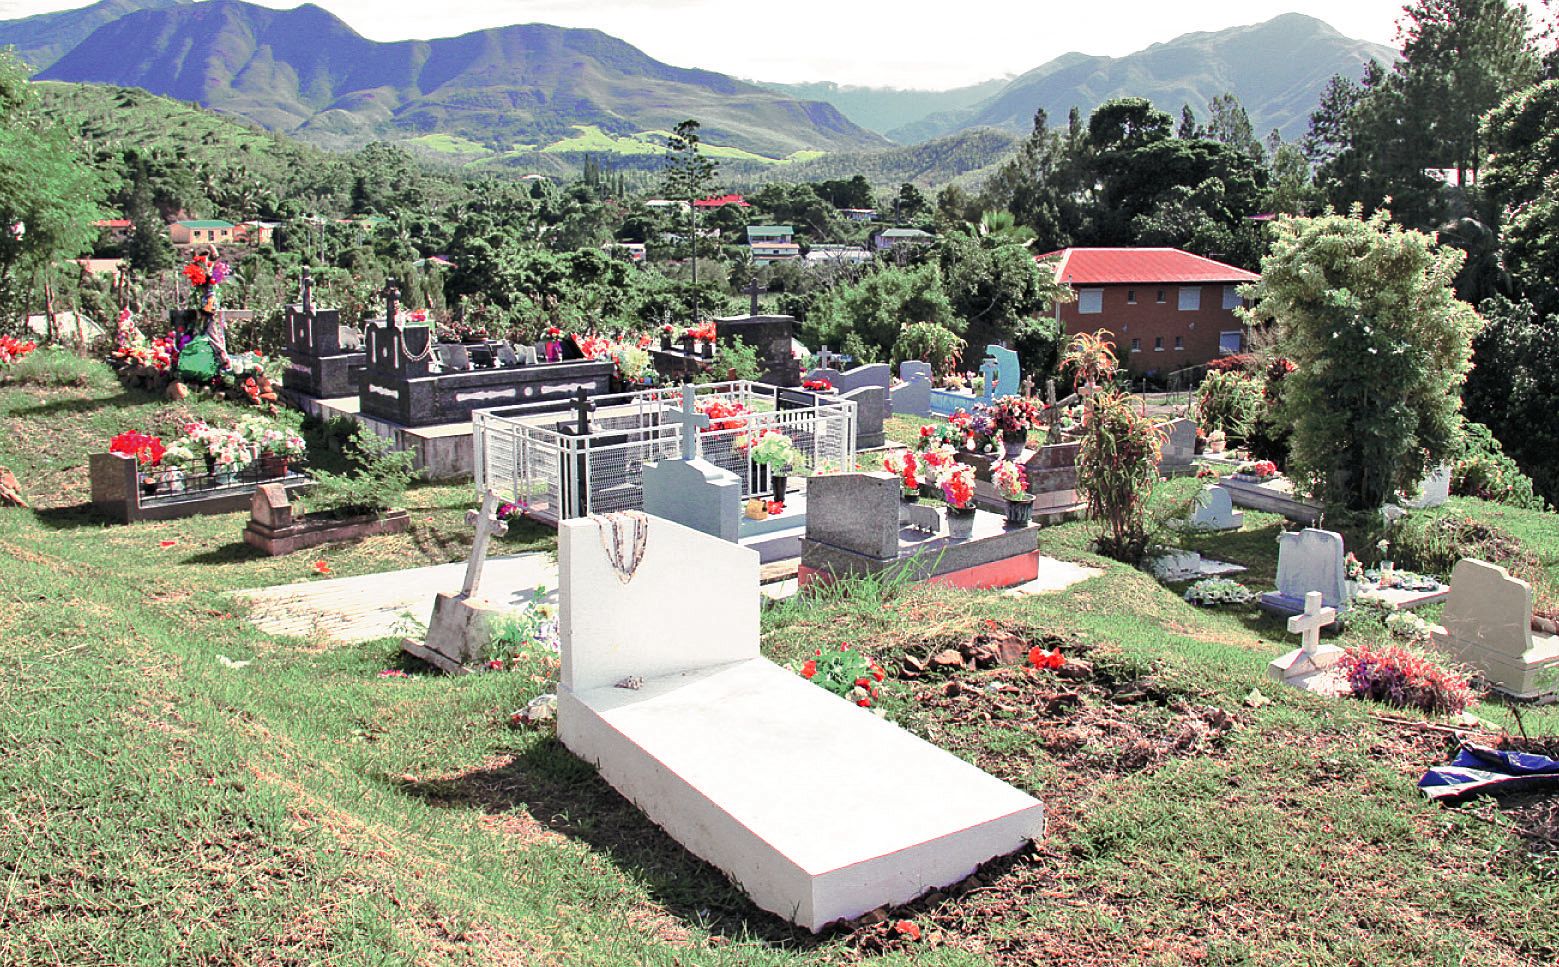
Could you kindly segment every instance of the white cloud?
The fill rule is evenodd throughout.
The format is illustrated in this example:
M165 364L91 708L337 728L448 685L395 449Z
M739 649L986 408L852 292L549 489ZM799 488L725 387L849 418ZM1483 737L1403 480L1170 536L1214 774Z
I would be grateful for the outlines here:
M1326 21L1348 36L1391 44L1403 0L1213 0L1183 5L1146 0L1064 4L1042 0L964 0L960 1L792 0L780 5L712 0L471 0L453 5L395 0L322 0L322 4L366 36L379 40L449 36L482 28L528 22L599 28L677 66L700 67L749 78L780 81L833 80L841 83L941 89L1028 70L1067 51L1119 56L1188 32L1261 22L1283 13L1301 12ZM0 0L0 18L77 5L68 0ZM295 0L260 0L270 7L295 7ZM1536 12L1541 0L1525 0Z

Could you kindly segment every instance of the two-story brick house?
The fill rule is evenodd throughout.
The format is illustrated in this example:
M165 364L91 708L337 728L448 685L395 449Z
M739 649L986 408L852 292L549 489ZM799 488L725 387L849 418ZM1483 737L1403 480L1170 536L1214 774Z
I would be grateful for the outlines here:
M1136 374L1165 374L1205 363L1219 356L1244 350L1246 326L1233 311L1244 303L1238 294L1239 285L1260 280L1258 274L1172 248L1069 248L1040 257L1056 260L1056 278L1074 289L1076 301L1057 306L1057 316L1067 335L1104 329L1112 334L1121 366Z

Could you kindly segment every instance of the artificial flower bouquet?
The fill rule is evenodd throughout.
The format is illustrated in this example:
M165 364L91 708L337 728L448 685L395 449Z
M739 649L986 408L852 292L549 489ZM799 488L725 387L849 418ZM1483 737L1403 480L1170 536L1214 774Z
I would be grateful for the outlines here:
M951 509L959 511L969 511L973 509L975 476L974 468L966 464L954 462L951 466L940 468L937 479L945 501Z
M1278 476L1279 472L1274 462L1269 460L1262 460L1258 461L1247 461L1237 465L1236 474L1265 482Z
M1041 423L1042 407L1034 401L1020 396L1010 395L997 398L990 404L977 407L977 412L982 410L991 421L995 430L1003 434L1025 432Z
M1024 468L1010 461L996 462L992 467L992 482L1001 498L1010 502L1022 501L1032 499L1028 491L1028 483Z
M774 474L786 474L800 465L804 457L786 434L773 430L763 430L749 449L749 456L753 463L766 467Z
M887 677L881 666L846 642L831 650L815 649L812 657L803 661L796 670L801 676L833 693L864 708L870 708L879 696L878 686Z
M923 472L924 468L920 459L914 452L905 451L888 455L883 461L883 469L899 477L905 498L917 496L923 480Z

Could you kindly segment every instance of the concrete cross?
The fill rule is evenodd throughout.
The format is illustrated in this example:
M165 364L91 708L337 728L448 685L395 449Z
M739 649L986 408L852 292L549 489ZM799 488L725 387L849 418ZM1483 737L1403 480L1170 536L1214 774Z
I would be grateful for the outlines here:
M480 511L467 511L466 524L475 526L476 533L462 588L462 594L468 598L476 596L486 559L491 536L504 536L508 529L507 523L496 516L498 498L494 490L488 489L484 494Z
M983 400L988 403L994 399L998 366L994 358L986 357L979 368L983 379Z
M816 358L816 364L818 368L832 368L832 362L834 358L834 354L830 351L826 344L821 346Z
M386 323L391 326L395 324L398 313L398 301L400 292L394 278L387 278L385 287L381 293L386 302Z
M575 410L578 421L576 433L580 436L587 436L591 433L589 414L596 408L594 403L589 400L586 389L582 387L577 390L575 399L570 408Z
M1321 592L1311 591L1305 595L1305 612L1288 618L1287 627L1290 633L1302 634L1303 640L1302 649L1307 656L1312 657L1316 655L1320 647L1320 637L1322 629L1332 624L1338 615L1336 609L1329 607L1323 607L1323 596Z
M303 312L308 315L314 315L314 306L312 298L314 283L308 266L304 266L302 270L301 285L301 301Z
M683 460L692 460L697 458L699 445L698 430L710 427L711 419L707 414L697 413L695 403L695 390L691 385L685 384L680 388L681 406L679 410L672 410L665 419L669 422L681 425L681 456Z

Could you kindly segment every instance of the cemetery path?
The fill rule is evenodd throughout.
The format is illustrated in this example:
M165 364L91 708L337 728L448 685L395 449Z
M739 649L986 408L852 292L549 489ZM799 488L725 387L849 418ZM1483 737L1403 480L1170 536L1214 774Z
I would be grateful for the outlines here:
M290 584L239 592L234 596L251 604L250 620L264 632L352 643L411 633L413 624L425 625L438 593L459 593L467 564L459 562L385 573ZM542 591L541 602L556 604L557 566L552 556L540 552L489 558L484 569L481 591L484 597L508 609L519 610L536 601L538 588Z

